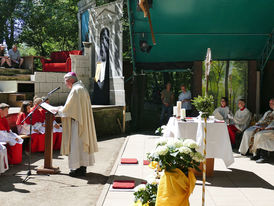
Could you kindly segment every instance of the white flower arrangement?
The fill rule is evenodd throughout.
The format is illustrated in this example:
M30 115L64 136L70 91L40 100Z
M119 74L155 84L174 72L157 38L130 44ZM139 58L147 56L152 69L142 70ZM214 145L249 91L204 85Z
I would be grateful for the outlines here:
M167 146L158 146L155 151L156 154L159 155L163 155L167 154L167 153L169 150Z
M134 192L139 192L145 190L146 186L145 184L141 184L139 185L134 188Z
M198 170L199 170L198 165L199 167L200 162L202 162L204 158L202 154L197 151L197 150L199 146L198 145L194 140L190 139L178 139L174 138L170 139L161 138L157 143L155 150L150 153L147 154L147 158L151 161L153 161L158 162L160 170L161 169L163 169L169 171L173 169L178 168L182 170L183 172L187 173L189 167L190 168L194 168Z

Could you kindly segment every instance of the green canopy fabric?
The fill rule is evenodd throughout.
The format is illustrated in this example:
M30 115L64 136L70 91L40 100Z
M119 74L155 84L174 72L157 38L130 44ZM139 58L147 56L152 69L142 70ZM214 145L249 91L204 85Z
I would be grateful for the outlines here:
M267 42L274 27L274 0L153 0L152 7L150 10L151 18L156 41L156 45L152 45L151 35L148 20L144 15L142 11L138 9L138 0L128 0L131 37L133 46L134 60L135 64L142 63L181 62L202 61L205 59L207 48L211 48L213 60L258 60L261 58L263 49ZM139 44L140 40L146 40L152 47L149 53L142 52ZM274 55L272 52L270 59L274 60Z

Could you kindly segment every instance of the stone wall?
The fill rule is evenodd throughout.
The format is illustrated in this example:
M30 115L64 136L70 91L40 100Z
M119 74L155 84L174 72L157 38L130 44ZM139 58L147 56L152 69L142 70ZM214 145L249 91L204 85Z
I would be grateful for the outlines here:
M94 54L94 48L93 44L88 42L84 42L84 55L70 55L71 59L71 71L76 73L78 80L81 80L87 89L90 93L93 91L91 82L92 74L92 57Z
M65 73L49 72L35 72L33 76L33 81L35 81L34 95L38 96L39 97L45 96L52 90L58 87L60 87L60 89L58 90L50 96L49 100L52 105L63 105L65 102L69 92L69 89L65 86L64 81L64 77Z

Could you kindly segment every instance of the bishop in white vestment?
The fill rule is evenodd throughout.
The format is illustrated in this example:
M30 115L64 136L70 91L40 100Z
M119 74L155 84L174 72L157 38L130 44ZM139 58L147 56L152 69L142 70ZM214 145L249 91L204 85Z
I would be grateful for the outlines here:
M94 152L98 152L97 139L92 110L89 93L80 80L79 82L74 72L68 72L64 77L66 86L71 90L67 98L65 105L61 107L58 107L58 112L62 119L62 124L63 128L61 149L60 151L62 155L68 155L69 163L69 168L71 169L70 176L82 176L86 174L86 167L93 165L95 161L94 156Z

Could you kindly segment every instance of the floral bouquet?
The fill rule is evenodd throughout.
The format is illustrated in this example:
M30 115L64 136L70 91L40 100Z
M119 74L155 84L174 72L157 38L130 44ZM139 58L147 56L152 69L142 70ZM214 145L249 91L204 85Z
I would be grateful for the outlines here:
M135 201L134 206L154 206L156 201L158 186L160 180L155 176L154 176L147 178L147 183L145 184L138 185L134 190Z
M147 154L148 159L153 162L157 162L160 168L166 171L171 171L177 168L187 175L189 168L194 168L199 171L201 170L198 167L200 163L204 160L204 158L201 153L197 151L198 147L199 147L197 143L193 140L189 139L184 139L186 140L174 138L168 139L164 138L160 138L157 143L156 149L152 152Z

